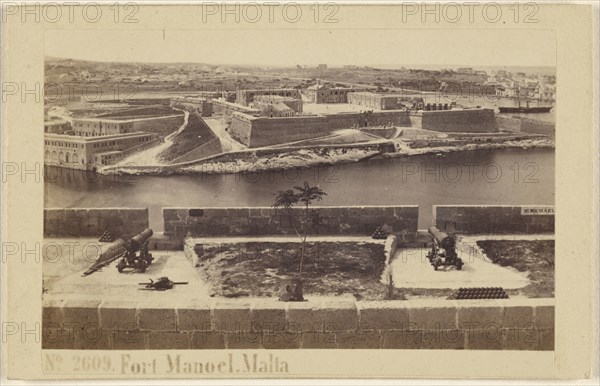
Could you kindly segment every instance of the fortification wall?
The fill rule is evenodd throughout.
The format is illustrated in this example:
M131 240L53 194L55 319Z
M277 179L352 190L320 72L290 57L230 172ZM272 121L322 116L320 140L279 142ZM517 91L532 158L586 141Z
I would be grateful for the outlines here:
M516 117L506 116L501 114L497 114L496 118L499 129L506 131L515 132L521 132L521 124L522 122L520 118Z
M145 350L150 349L303 349L326 348L355 349L459 349L484 350L554 350L554 299L460 300L423 300L368 302L339 301L330 303L308 302L288 303L272 300L195 302L182 300L175 305L137 303L133 301L70 300L66 301L44 301L42 321L42 349Z
M522 118L521 131L525 133L543 134L549 136L553 138L555 137L555 128L556 124L552 122L548 122L534 119L526 118Z
M291 219L283 210L279 210L269 207L253 207L251 208L163 208L164 228L165 234L175 239L183 240L189 232L192 237L213 236L268 235L296 235L291 225L292 220L296 225L298 220L303 214L301 208L295 208ZM314 207L323 220L323 225L318 230L319 235L372 235L376 228L385 224L389 225L402 241L412 240L416 236L418 221L418 206L367 206L363 207ZM316 233L314 229L310 233Z
M109 230L114 236L118 237L122 235L131 235L139 233L149 226L148 208L107 208L53 209L44 209L44 237L100 237L105 230Z
M433 207L433 216L435 225L442 230L455 233L470 234L485 234L489 233L500 234L541 233L553 233L555 225L554 206L485 206L469 205L459 206L439 205Z
M534 134L542 134L554 138L555 136L555 123L543 121L536 119L526 118L515 116L508 116L498 115L497 118L498 125L502 130Z
M243 143L251 147L257 147L301 140L327 135L332 131L345 128L377 126L390 124L402 126L411 126L411 121L408 111L386 111L384 112L374 112L370 114L352 113L335 114L319 116L304 116L269 118L250 117L246 115L234 114L230 127L230 133Z
M458 109L454 110L430 111L421 111L416 114L421 116L421 129L430 130L444 132L498 132L498 126L493 109Z

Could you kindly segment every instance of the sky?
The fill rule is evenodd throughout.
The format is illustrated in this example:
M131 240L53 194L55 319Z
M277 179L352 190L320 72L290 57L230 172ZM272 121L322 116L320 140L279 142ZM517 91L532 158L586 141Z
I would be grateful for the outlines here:
M158 63L173 62L250 65L308 65L322 63L332 66L345 65L415 65L422 64L448 66L454 65L483 66L555 66L556 59L554 33L549 30L524 30L508 29L502 31L487 29L476 30L470 29L408 29L298 30L152 30L47 30L45 37L46 56L97 61L138 62Z

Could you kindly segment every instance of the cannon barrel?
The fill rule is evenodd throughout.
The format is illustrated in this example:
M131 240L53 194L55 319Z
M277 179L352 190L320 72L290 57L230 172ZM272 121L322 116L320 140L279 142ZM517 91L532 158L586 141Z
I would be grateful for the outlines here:
M151 228L146 228L146 229L129 240L119 239L115 240L110 246L108 246L90 268L82 274L86 276L96 271L122 256L128 252L134 252L138 250L142 244L148 240L152 236L153 232Z
M440 231L437 227L433 226L428 228L428 231L437 242L439 246L447 250L453 249L455 245L455 242L453 238L444 232Z
M134 252L138 250L153 234L153 233L152 229L148 228L145 229L145 230L131 238L130 243L130 247L132 252Z

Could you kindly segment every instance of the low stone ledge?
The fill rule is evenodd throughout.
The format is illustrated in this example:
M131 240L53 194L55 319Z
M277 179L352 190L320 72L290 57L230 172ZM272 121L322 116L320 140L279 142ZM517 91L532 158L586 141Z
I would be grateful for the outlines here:
M43 310L43 348L64 349L243 349L266 348L274 349L319 348L475 349L554 350L554 299L457 300L364 301L316 302L283 303L273 299L235 300L204 303L200 300L184 301L176 306L122 301L71 300L67 301L45 300Z

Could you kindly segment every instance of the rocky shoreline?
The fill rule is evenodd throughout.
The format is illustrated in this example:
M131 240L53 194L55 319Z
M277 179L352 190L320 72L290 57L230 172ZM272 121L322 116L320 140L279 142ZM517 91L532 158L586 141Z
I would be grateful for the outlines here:
M274 170L283 170L299 168L306 168L367 161L371 159L380 159L406 157L410 156L428 154L442 155L446 153L464 151L519 148L523 149L540 148L555 148L555 140L547 138L530 139L506 141L501 143L477 143L454 146L425 147L416 149L405 147L394 153L383 153L377 150L355 149L318 149L301 149L294 151L259 156L248 153L247 157L224 162L218 161L213 162L209 161L185 166L174 166L166 165L146 166L124 165L118 168L101 169L97 172L101 174L159 175L186 174L227 174L260 172Z

